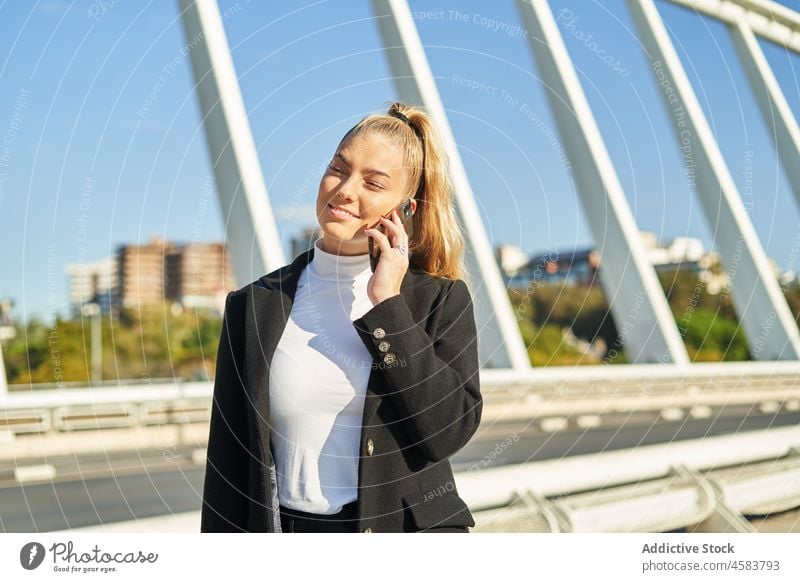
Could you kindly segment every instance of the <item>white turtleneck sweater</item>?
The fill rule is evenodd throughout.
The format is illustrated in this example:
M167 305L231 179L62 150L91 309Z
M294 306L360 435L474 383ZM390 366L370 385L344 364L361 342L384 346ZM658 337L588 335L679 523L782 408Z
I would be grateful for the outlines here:
M367 284L371 274L369 255L342 256L323 251L320 238L315 241L314 257L300 275L290 316L271 362L269 380L270 433L278 476L278 495L281 505L310 513L331 514L340 511L343 505L357 499L359 453L364 397L373 359L352 323L373 307L367 293Z

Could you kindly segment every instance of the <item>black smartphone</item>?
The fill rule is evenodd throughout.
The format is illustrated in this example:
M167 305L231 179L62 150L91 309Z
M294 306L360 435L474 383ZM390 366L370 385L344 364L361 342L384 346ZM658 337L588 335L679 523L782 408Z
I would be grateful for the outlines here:
M397 211L404 227L410 239L413 234L414 227L412 206L411 202L411 198L408 198L383 217L390 219L395 210ZM372 272L376 270L380 256L380 246L374 243L374 237L369 237L368 245L369 249L370 261ZM379 221L370 228L374 229L378 229L385 234L386 228Z

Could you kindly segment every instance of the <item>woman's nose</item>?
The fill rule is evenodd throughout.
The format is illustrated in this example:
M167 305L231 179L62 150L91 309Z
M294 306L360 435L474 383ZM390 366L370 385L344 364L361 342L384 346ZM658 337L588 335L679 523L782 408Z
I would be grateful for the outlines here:
M339 193L332 198L331 203L336 206L351 207L355 204L355 199L351 196L347 194L340 191Z
M355 187L354 183L349 179L342 184L341 184L334 199L347 201L351 201L355 199L355 197L352 193Z

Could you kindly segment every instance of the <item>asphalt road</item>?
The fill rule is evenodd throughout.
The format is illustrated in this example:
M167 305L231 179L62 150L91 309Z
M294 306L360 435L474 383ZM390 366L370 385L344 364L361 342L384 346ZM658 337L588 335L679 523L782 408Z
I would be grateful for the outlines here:
M114 453L17 460L19 466L47 462L57 469L53 481L18 483L8 477L15 464L0 463L0 532L42 532L200 510L204 467L191 461L192 449L149 449ZM473 441L451 459L455 471L466 470L478 463L483 467L529 462L631 447L781 426L798 425L800 413L760 414L740 414L732 416L717 416L701 419L690 418L680 422L657 422L655 417L640 413L636 416L618 415L613 427L586 429L570 428L553 432L542 432L536 424L523 422L484 424Z

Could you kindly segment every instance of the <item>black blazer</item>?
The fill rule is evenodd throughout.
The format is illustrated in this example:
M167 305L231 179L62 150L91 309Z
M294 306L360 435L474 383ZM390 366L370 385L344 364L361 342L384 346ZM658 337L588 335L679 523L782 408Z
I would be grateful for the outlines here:
M472 299L465 281L437 278L411 267L403 279L400 294L378 303L352 324L374 358L365 397L358 476L358 532L468 531L475 524L471 513L458 493L448 458L463 447L478 429L482 413L477 338ZM313 256L313 246L290 263L227 295L214 387L201 516L201 532L281 532L275 463L270 446L268 368L291 311L299 276Z

